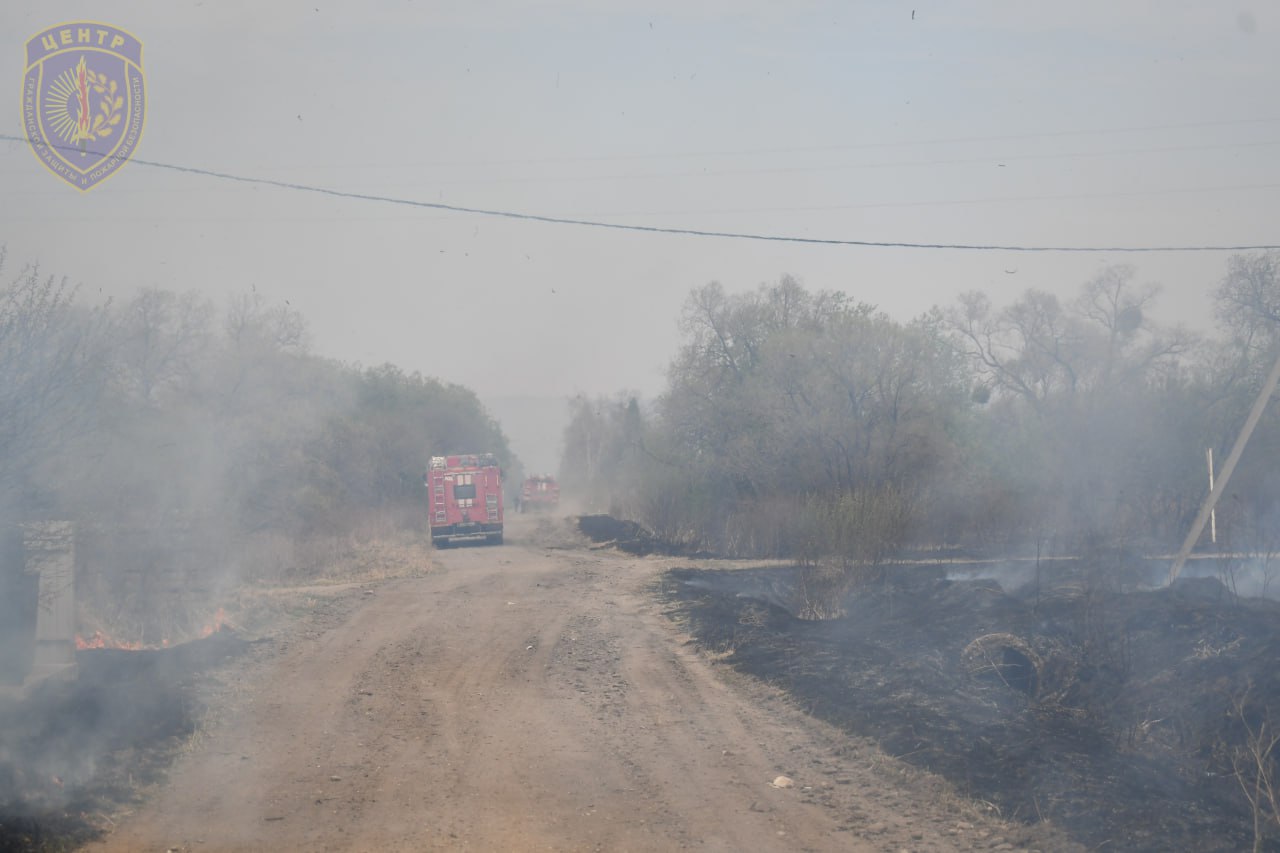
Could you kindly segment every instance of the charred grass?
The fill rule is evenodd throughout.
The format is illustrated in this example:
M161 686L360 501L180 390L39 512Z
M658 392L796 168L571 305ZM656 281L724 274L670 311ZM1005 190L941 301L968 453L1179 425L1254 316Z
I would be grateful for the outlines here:
M1280 605L1263 600L1237 600L1215 581L1197 580L1165 589L1125 590L1100 583L1076 564L1048 565L1046 582L1008 592L993 580L947 580L941 567L891 567L881 576L843 589L829 619L801 619L792 614L811 613L811 572L791 567L764 569L674 569L665 575L661 586L671 611L707 650L729 666L784 690L799 706L853 735L872 737L888 753L947 778L964 796L994 804L1005 818L1031 823L1048 821L1091 848L1139 851L1252 849L1255 816L1241 784L1258 776L1240 757L1248 755L1249 736L1280 712L1280 680L1274 671L1280 647ZM1259 808L1259 849L1278 849L1275 814Z
M109 831L117 820L137 808L151 789L160 784L176 755L198 745L205 726L211 723L209 706L224 701L218 665L253 648L268 657L275 642L286 643L293 632L310 632L344 616L370 587L389 579L414 576L431 569L429 542L423 536L374 529L361 537L334 538L330 552L283 553L278 561L261 560L253 578L225 595L224 628L206 637L161 648L80 650L74 679L51 679L21 693L0 694L0 852L71 850ZM130 638L139 633L103 625L106 635ZM100 625L90 614L81 614L81 625ZM188 615L183 624L199 626L201 619Z
M159 782L173 757L198 728L202 709L194 687L202 672L247 649L248 643L228 629L209 637L169 648L136 650L94 649L77 652L77 677L45 680L20 698L0 704L0 852L71 850L111 828L116 816L137 806L145 789Z

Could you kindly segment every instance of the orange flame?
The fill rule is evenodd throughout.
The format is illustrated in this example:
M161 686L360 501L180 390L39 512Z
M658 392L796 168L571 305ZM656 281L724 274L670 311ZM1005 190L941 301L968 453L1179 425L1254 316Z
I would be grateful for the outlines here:
M78 650L95 649L108 649L141 650L148 648L145 644L138 642L129 642L117 641L100 630L97 630L87 639L77 634L74 641Z
M224 609L220 606L215 613L210 622L206 623L200 634L200 638L206 638L228 626L229 624L227 615Z
M78 650L104 649L139 650L151 650L170 647L171 643L169 638L162 639L159 645L117 640L101 630L96 630L88 637L77 634L75 638L75 645ZM209 621L204 624L197 636L202 639L210 636L226 627L233 627L224 608L219 607Z

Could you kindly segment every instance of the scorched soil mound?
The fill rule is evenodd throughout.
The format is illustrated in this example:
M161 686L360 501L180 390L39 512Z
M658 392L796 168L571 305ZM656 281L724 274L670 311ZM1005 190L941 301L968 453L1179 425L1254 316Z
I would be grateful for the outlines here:
M1124 592L1095 586L1062 563L1058 580L1009 592L990 580L948 581L941 567L896 568L841 598L843 615L819 621L795 618L815 586L810 572L795 568L670 571L661 582L673 616L685 622L700 643L743 672L788 691L802 708L853 733L873 737L891 754L947 777L969 796L992 803L1008 818L1051 821L1091 848L1134 851L1237 851L1253 845L1253 818L1231 760L1247 742L1245 725L1280 724L1280 605L1266 600L1235 600L1216 579L1194 579L1166 589ZM1264 849L1280 849L1272 831Z
M667 541L657 536L636 522L618 519L607 514L581 515L577 520L579 530L590 540L599 545L613 547L623 552L638 556L654 554L669 556L698 557L713 556L696 549Z

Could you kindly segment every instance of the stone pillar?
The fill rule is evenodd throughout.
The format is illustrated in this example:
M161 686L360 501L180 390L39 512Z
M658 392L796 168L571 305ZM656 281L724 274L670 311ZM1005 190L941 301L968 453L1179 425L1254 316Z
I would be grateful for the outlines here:
M34 659L29 680L34 681L55 674L74 674L76 629L74 583L75 576L74 529L70 522L32 522L23 526L23 546L26 572L39 576L38 605Z

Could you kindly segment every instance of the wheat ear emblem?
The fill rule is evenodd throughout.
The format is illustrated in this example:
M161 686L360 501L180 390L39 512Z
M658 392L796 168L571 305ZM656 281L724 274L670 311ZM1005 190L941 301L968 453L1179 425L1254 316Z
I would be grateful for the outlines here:
M108 78L106 74L87 69L86 82L95 94L102 96L98 104L98 111L93 115L91 129L88 135L91 138L104 139L110 136L123 117L124 97L118 93L118 84L116 80Z

